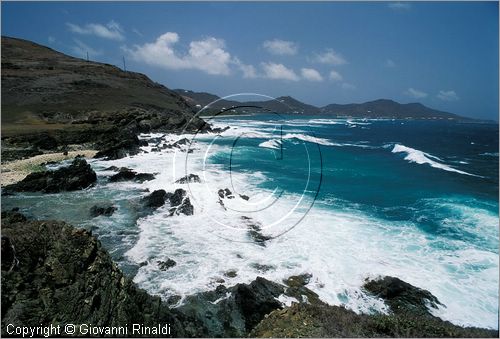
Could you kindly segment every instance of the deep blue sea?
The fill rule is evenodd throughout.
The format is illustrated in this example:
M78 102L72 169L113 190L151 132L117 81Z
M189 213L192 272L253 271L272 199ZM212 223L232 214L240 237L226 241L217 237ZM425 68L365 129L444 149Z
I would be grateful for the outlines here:
M211 122L218 126L231 128L219 134L184 135L193 140L191 153L163 149L159 152L151 152L152 145L143 149L148 152L114 161L91 160L91 164L98 174L98 185L83 192L48 195L27 194L1 199L5 207L19 206L21 210L38 218L47 217L65 220L93 230L123 269L142 287L165 298L175 294L183 296L214 288L223 278L226 285L251 281L260 275L278 282L293 274L310 273L314 276L309 285L326 303L344 305L358 312L388 311L381 301L364 293L361 287L365 278L381 275L396 276L414 285L431 291L445 306L433 313L457 324L498 328L499 238L498 169L498 125L447 121L377 120L331 119L323 117L269 114L215 118ZM147 217L136 220L135 201L145 194L144 190L164 189L172 191L180 186L188 191L195 210L194 216L168 217L168 205ZM141 172L156 173L156 180L144 183L109 183L106 177L113 173L104 169L111 165L128 167ZM119 209L112 217L88 218L88 207L103 201L112 201ZM264 246L254 244L248 234L249 220L260 227L262 233L273 238ZM175 180L189 173L200 175L202 182L185 185L176 184ZM169 271L160 271L156 261L173 258L178 264ZM235 198L219 201L218 189L230 188ZM180 139L175 135L143 135L145 139L156 136L168 142ZM237 270L237 276L231 279L223 274L229 270Z

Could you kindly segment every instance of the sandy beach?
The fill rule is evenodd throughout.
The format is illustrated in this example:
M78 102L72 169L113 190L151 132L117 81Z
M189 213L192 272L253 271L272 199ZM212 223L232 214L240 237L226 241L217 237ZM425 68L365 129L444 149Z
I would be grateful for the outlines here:
M86 158L91 158L98 152L94 150L81 150L77 151L70 151L65 156L62 152L58 153L52 153L39 155L25 159L12 161L7 163L2 163L1 168L1 187L15 183L24 179L29 174L34 171L41 170L41 164L52 161L56 162L74 158L78 155L82 155Z

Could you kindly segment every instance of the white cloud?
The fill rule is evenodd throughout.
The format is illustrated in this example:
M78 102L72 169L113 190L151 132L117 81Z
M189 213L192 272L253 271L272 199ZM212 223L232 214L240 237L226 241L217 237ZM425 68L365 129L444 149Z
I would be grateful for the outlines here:
M328 49L323 53L316 54L310 59L314 62L315 62L334 65L342 65L347 63L347 62L343 57L342 55L336 52L332 49Z
M342 89L351 90L357 89L356 88L356 86L352 84L348 83L342 83L342 86L341 84Z
M424 98L428 96L428 94L422 91L412 88L407 88L409 89L405 91L404 94L413 98L418 99Z
M225 44L223 40L212 37L208 37L202 40L190 42L188 53L181 53L174 49L174 45L179 41L179 35L174 32L167 32L158 37L154 42L136 45L131 49L124 47L123 48L134 60L168 69L178 70L183 69L196 69L212 75L226 75L230 74L230 64L234 62L229 52L225 51Z
M54 44L56 41L56 39L52 36L48 36L48 43L50 44Z
M263 69L264 73L264 77L271 79L278 79L296 81L300 79L295 72L282 64L278 64L270 62L271 63L262 63L261 65Z
M446 90L440 90L438 94L437 93L437 98L438 98L444 101L454 101L459 100L459 98L455 91L453 90L444 91Z
M295 43L290 41L286 41L278 39L273 39L275 40L270 40L264 41L263 46L269 53L277 55L293 55L297 54L298 50L298 45Z
M329 75L329 79L335 81L342 81L343 79L343 77L337 72L338 71L332 70Z
M319 82L323 81L323 77L321 75L317 70L310 68L302 68L301 70L301 74L303 78L309 81L315 81Z
M143 37L143 35L138 29L134 28L133 27L132 32L141 37Z
M257 74L254 66L242 63L237 57L234 57L233 59L233 63L238 67L243 74L243 78L256 78L257 76Z
M89 56L90 58L101 55L104 53L100 50L96 50L88 45L77 39L74 39L75 44L77 44L72 47L72 50L76 56L85 59L87 58L87 52Z
M85 26L81 26L71 23L66 24L71 32L84 35L94 35L102 38L120 41L126 40L123 34L123 30L119 24L115 21L111 21L105 25L93 23L86 24Z
M411 4L408 2L391 2L387 5L390 9L397 10L408 10L411 8Z
M386 59L385 63L384 61L384 66L388 68L392 68L396 67L396 63L391 59Z

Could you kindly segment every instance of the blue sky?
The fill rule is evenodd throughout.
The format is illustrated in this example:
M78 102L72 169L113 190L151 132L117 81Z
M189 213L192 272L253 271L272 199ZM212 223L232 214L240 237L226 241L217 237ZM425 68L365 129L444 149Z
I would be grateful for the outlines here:
M206 2L201 3L148 2L68 3L62 2L40 3L2 3L2 34L31 40L77 57L84 57L88 50L91 59L122 66L122 56L126 57L127 69L144 73L170 88L182 88L213 93L222 96L243 92L253 92L273 96L290 95L302 101L320 106L332 103L348 103L387 98L402 102L420 102L433 108L468 116L498 120L498 2L442 2L430 3L386 2L364 3L357 2L271 3Z

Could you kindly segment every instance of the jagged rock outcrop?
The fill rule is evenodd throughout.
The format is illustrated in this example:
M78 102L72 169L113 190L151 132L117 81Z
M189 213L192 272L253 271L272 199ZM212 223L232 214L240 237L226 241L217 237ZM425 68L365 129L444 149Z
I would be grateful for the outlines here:
M148 173L138 173L127 168L120 168L118 172L110 177L109 181L112 182L129 181L134 180L132 181L140 182L149 181L155 179L155 178L154 174Z
M431 315L428 308L429 307L437 309L438 305L442 305L437 298L428 291L414 286L398 278L389 276L384 276L374 280L367 280L363 286L367 291L376 296L383 299L390 308L393 313L403 314L406 313L426 315Z
M96 174L85 160L77 157L69 166L60 168L54 171L48 170L50 171L35 172L30 174L20 182L10 185L5 187L5 191L30 192L35 192L40 191L44 193L55 193L63 191L72 191L84 189L90 186L96 182L97 178Z
M175 181L175 183L183 184L190 183L200 183L201 181L199 176L195 174L189 174Z
M203 324L206 330L204 336L225 337L243 337L269 313L274 310L282 308L281 303L276 299L285 291L283 286L267 280L261 277L257 277L254 281L249 284L238 284L232 287L226 288L221 284L216 290L187 297L186 303L177 310L189 317L197 319Z
M112 215L117 209L116 207L110 204L103 204L101 205L95 205L90 208L90 216L94 218L102 215L108 217Z
M384 298L391 305L404 305L404 307L390 315L380 314L359 314L340 306L332 306L320 301L315 293L305 287L311 278L309 274L290 277L284 281L288 288L284 291L288 295L296 298L301 302L293 304L289 307L273 311L251 330L249 337L498 337L498 331L478 328L464 328L430 315L427 310L423 312L417 308L422 307L425 299L437 303L436 298L429 292L418 288L393 277L387 277L374 281L368 281L364 288L377 291L377 295ZM300 295L307 296L307 300L300 300Z
M173 193L167 192L164 190L156 190L149 195L143 198L141 202L142 205L140 214L142 215L147 214L151 212L164 205L168 201L171 207L169 210L171 216L175 214L178 215L180 214L191 215L194 213L194 208L190 202L189 198L186 191L182 189L178 189Z
M58 325L87 323L97 326L124 326L125 324L142 323L155 326L159 323L170 323L173 336L191 336L197 334L189 332L188 326L182 325L186 320L178 317L164 305L158 297L153 297L137 287L130 279L126 278L113 262L98 240L85 230L76 228L63 222L26 220L14 212L2 213L2 269L1 273L2 291L2 336L6 335L6 325L10 323L19 326L37 326L51 324Z

